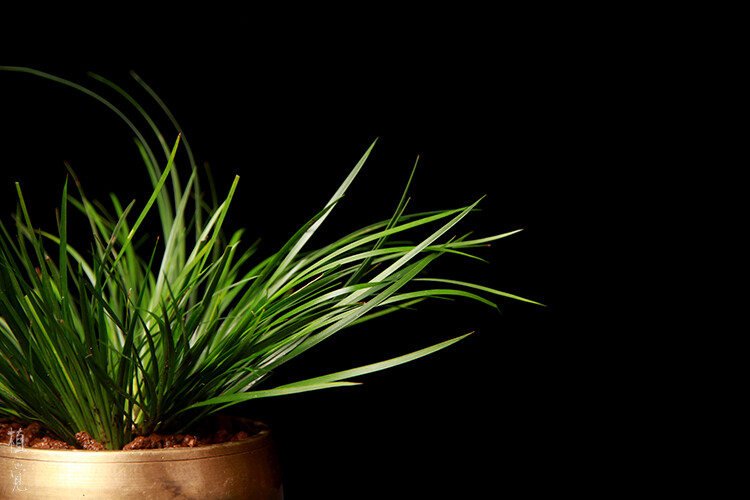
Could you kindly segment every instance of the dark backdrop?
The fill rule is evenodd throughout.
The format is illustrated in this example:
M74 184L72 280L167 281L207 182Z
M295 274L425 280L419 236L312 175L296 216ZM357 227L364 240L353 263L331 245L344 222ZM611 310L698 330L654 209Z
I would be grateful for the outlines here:
M34 66L112 94L85 75L88 70L101 74L148 101L127 73L134 69L170 106L200 162L209 161L221 191L226 191L235 173L242 178L228 224L248 228L248 238L263 237L262 249L275 249L323 205L372 141L379 137L374 153L350 192L327 221L322 237L337 237L360 225L389 217L418 154L420 163L413 186L411 209L425 210L466 205L485 195L480 212L464 219L457 233L474 230L479 237L523 227L522 233L479 252L490 265L447 258L438 270L546 303L546 308L500 299L500 313L466 301L433 303L343 332L281 370L268 385L385 359L471 331L477 333L449 349L407 365L362 378L363 386L263 400L235 408L236 413L266 421L274 430L284 470L288 498L359 498L370 492L382 498L433 498L452 492L466 499L477 493L523 486L529 492L577 482L596 450L580 434L598 419L585 402L596 396L583 383L584 337L575 326L560 323L568 278L575 275L572 246L581 228L570 209L579 203L574 188L589 175L597 158L591 139L601 135L581 65L587 64L552 46L536 47L530 40L523 51L490 38L459 48L448 42L417 43L404 50L346 52L304 45L272 56L239 47L225 58L212 54L114 57L38 64ZM128 130L111 111L76 91L27 75L0 72L0 214L6 221L15 204L14 181L20 181L36 221L51 228L65 172L62 161L70 161L90 193L146 200L148 180ZM2 64L32 64L24 60L4 60Z

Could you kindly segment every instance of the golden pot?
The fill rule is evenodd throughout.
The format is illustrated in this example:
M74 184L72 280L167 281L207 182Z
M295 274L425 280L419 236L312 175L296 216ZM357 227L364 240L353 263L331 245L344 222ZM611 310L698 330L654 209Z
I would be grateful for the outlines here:
M59 499L136 499L143 500L176 499L217 500L223 499L282 500L283 496L280 468L269 430L265 428L255 435L243 440L192 448L176 448L122 451L55 450L27 448L5 444L0 445L0 498Z

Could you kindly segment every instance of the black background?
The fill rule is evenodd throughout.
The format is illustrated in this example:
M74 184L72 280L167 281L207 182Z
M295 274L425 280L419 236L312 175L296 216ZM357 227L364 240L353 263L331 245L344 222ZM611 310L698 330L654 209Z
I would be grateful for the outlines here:
M114 94L85 75L93 70L127 89L157 117L158 110L127 74L132 68L162 97L182 126L199 162L209 162L221 192L226 192L235 174L242 177L228 223L234 228L248 227L248 239L263 237L261 251L275 249L326 202L375 137L379 140L360 177L328 220L318 241L343 235L358 226L390 217L416 158L420 157L410 208L415 211L464 206L485 195L480 212L462 221L458 234L474 229L478 237L521 228L525 231L480 252L490 265L447 258L435 268L435 275L467 278L548 304L546 308L500 299L501 313L467 301L433 303L343 332L279 371L267 386L378 361L474 330L475 334L446 350L410 364L361 378L362 386L257 401L234 409L239 414L264 421L272 427L284 469L287 498L360 498L369 493L381 498L477 498L494 491L522 488L529 493L579 485L593 467L601 468L598 434L609 417L600 404L607 385L591 377L598 364L606 364L607 349L568 312L580 302L581 263L598 252L597 246L581 246L579 236L587 230L579 217L584 183L595 181L609 136L603 115L622 105L608 93L602 52L583 49L572 34L563 38L532 31L518 37L491 31L457 37L437 31L404 40L350 47L344 38L331 43L305 41L281 50L276 40L196 45L191 51L176 43L173 50L113 53L105 58L79 56L38 63L17 58L1 63L27 65L85 84L108 97ZM14 181L20 182L36 223L54 230L54 213L66 173L63 162L71 162L89 196L105 197L109 191L144 202L148 194L148 179L128 129L109 109L72 89L28 75L0 72L0 211L6 222L15 205Z

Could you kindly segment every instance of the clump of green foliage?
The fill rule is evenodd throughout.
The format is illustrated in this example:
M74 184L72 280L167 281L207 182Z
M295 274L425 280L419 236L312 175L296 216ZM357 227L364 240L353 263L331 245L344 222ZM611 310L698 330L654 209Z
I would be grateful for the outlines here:
M73 444L76 432L85 430L109 449L118 449L137 435L180 430L231 405L253 399L354 384L352 378L414 360L455 343L463 336L383 362L271 388L258 388L280 366L345 328L414 304L431 297L464 297L496 307L486 296L522 298L476 284L420 276L424 268L443 254L472 258L468 251L514 233L469 240L468 236L441 241L445 234L474 209L478 202L458 209L414 214L405 213L409 182L391 219L371 224L318 249L306 250L306 244L344 194L368 158L370 147L321 211L315 215L276 252L255 264L251 261L257 245L243 246L241 229L226 238L223 224L238 183L237 176L223 201L212 203L202 192L196 167L183 183L174 165L181 138L175 122L177 140L170 148L146 111L127 92L101 77L91 75L127 99L152 128L157 147L152 146L124 113L93 91L55 76L26 68L6 67L2 70L31 73L78 89L108 106L130 124L154 190L140 210L111 194L111 209L89 198L72 170L62 190L56 233L34 228L20 187L17 183L18 207L13 230L0 222L0 415L40 424ZM83 253L68 243L69 211L81 212L90 223L92 251ZM155 212L161 225L162 236L149 244L135 244L144 220ZM430 235L415 243L403 243L404 235L433 224ZM135 77L167 113L171 115L151 89ZM184 147L193 165L190 147Z

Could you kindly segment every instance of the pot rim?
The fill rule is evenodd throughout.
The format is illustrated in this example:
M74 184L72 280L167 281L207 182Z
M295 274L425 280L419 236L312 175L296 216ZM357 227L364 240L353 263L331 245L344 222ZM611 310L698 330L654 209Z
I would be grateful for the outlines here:
M205 459L250 452L263 447L271 446L271 432L267 427L263 427L258 433L241 440L193 447L134 450L102 450L98 451L75 449L69 450L31 448L15 446L5 443L0 443L0 458L8 458L46 462L112 463L127 463L159 461L163 462Z

